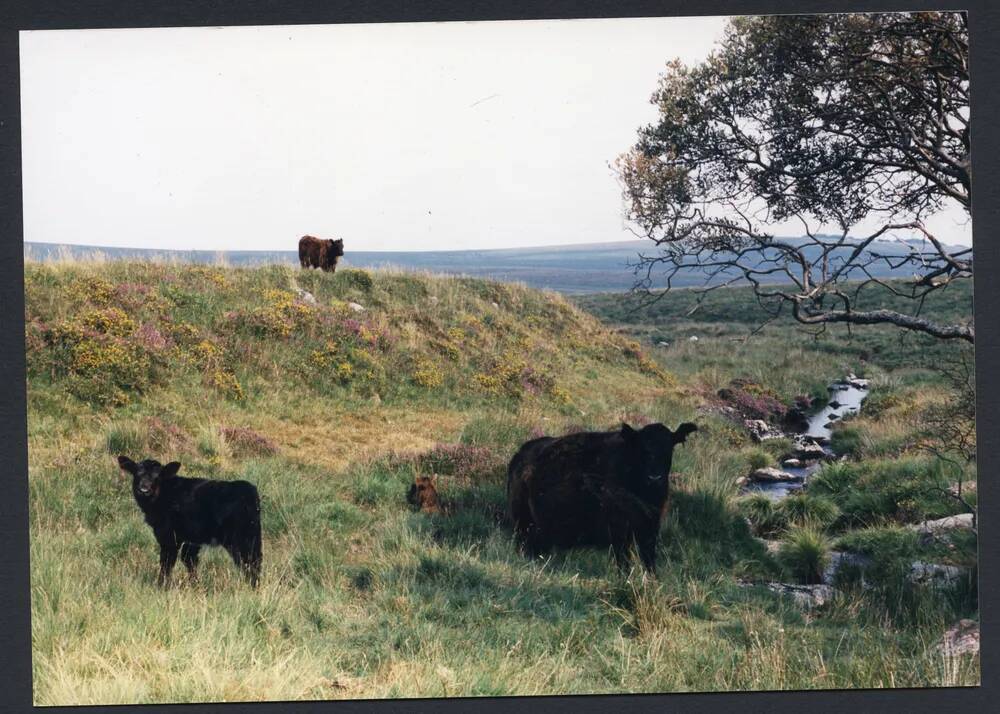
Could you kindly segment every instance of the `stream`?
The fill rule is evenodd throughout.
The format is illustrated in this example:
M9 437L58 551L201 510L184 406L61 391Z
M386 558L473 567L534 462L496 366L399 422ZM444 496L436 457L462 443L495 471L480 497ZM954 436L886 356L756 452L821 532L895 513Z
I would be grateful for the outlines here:
M867 381L851 375L831 384L828 389L830 395L829 402L820 410L808 418L808 426L804 432L787 435L799 442L811 442L819 444L828 456L832 456L833 452L829 446L833 423L846 416L858 413L869 392ZM763 493L773 500L780 500L803 488L810 476L820 468L821 460L806 461L801 466L785 466L783 462L778 467L783 471L796 477L795 481L763 482L750 482L746 488L747 493Z

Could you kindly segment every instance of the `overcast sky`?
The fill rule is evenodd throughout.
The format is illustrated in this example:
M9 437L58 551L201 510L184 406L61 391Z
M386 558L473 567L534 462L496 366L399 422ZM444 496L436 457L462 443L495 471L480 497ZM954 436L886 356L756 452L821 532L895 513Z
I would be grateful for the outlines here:
M725 18L657 18L653 19L57 31L20 33L25 240L166 249L293 250L302 234L344 238L348 250L413 250L512 247L634 239L624 226L620 188L608 164L635 141L637 128L657 117L648 99L667 60L677 57L692 63L704 58L722 34ZM950 211L931 223L945 241L969 243L970 227L960 211Z

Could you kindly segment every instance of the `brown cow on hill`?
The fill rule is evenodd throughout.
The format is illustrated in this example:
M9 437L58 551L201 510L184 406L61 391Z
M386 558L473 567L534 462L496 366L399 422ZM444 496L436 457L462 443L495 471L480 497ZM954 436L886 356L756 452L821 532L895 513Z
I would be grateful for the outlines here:
M301 268L319 268L326 272L335 272L339 258L344 255L343 239L319 239L313 236L307 235L301 238L299 242L299 255Z

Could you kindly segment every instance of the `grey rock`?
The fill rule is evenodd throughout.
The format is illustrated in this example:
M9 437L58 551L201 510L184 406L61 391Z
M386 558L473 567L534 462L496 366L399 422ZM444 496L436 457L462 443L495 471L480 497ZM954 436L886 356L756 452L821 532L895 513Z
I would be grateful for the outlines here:
M911 529L917 530L920 534L934 535L938 535L949 531L963 529L973 529L973 514L969 513L965 513L943 518L924 522L910 526Z
M305 303L314 305L318 303L316 299L310 292L296 286L295 290L297 297Z
M772 467L765 467L754 470L750 475L750 479L755 482L762 483L773 483L780 482L799 481L803 479L803 475L794 474Z
M908 578L912 583L940 587L946 587L954 584L962 578L969 576L970 568L917 561L912 564Z
M939 641L934 645L934 650L951 657L970 654L975 655L980 653L980 630L978 622L964 618L947 630Z
M828 458L828 455L821 445L816 443L803 443L796 444L792 457L805 461Z
M823 574L823 582L831 585L838 571L845 566L852 566L857 567L863 570L869 566L872 562L870 557L863 554L849 552L835 551L831 551L828 563Z
M744 425L748 430L754 440L759 442L770 439L780 438L784 437L784 433L779 430L772 427L766 421L758 419L749 419L744 421Z
M839 592L831 586L826 584L812 585L804 585L774 582L763 584L772 592L789 597L800 607L806 610L810 610L821 607L832 600Z

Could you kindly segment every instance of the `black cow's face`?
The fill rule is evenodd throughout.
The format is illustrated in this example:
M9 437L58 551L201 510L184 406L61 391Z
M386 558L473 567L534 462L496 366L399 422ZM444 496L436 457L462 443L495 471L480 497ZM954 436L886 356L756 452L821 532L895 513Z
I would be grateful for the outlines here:
M147 459L137 464L126 456L118 456L118 462L121 469L131 474L133 478L132 490L137 499L153 502L159 497L164 481L175 476L181 466L180 462L172 462L162 466L157 460Z
M343 239L330 240L330 245L327 253L332 257L340 257L344 255L344 244Z
M679 426L675 433L661 423L648 424L637 432L625 423L622 427L622 434L641 452L642 475L645 482L649 485L661 483L665 484L671 467L673 450L676 445L684 442L690 433L697 430L696 424L686 423Z

